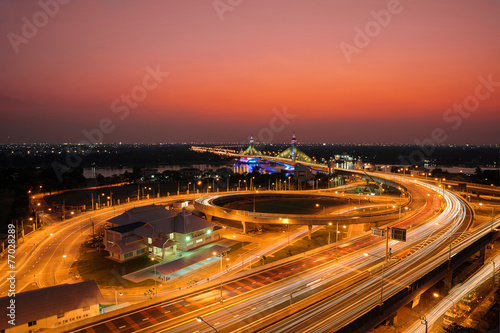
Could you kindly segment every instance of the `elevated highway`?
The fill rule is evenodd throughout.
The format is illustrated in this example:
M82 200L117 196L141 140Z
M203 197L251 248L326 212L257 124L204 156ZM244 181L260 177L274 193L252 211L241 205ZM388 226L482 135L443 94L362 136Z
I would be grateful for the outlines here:
M244 232L246 231L247 223L262 225L270 224L275 225L328 225L328 223L340 223L345 225L370 223L376 226L382 222L397 219L400 214L400 209L405 214L408 210L413 212L423 208L423 201L413 201L412 198L422 194L410 182L408 186L411 190L408 195L402 198L385 198L379 203L371 203L370 207L392 207L379 212L362 212L367 208L362 206L349 210L350 215L339 214L334 213L328 214L300 214L251 212L244 210L232 209L220 206L218 203L224 199L252 198L253 194L222 194L209 197L205 197L195 200L194 205L195 209L205 214L210 221L214 217L226 220L234 220L242 223ZM294 191L294 195L287 192L265 191L258 194L263 195L281 195L292 198L299 193L303 195L320 198L323 196L329 196L342 198L342 196L333 194L333 191L328 192L324 191L320 192L310 191ZM373 200L377 200L377 198L369 197Z
M388 304L392 304L390 300L441 263L433 264L444 255L451 255L446 251L452 243L452 254L460 252L459 242L471 236L468 230L473 219L465 203L448 191L442 191L437 187L418 182L413 182L422 190L431 191L432 195L423 195L425 209L412 216L403 219L395 225L408 229L407 243L391 241L390 245L396 257L387 264L382 264L382 259L362 256L362 252L367 252L375 256L382 256L385 251L385 242L376 237L366 234L348 241L340 247L338 243L305 255L301 255L230 278L222 279L223 303L220 303L218 280L188 294L173 294L171 298L164 298L137 305L122 313L95 319L84 326L73 326L84 332L111 332L114 328L124 332L146 332L157 331L180 332L193 331L208 332L203 323L198 323L195 319L198 314L217 327L219 332L252 331L269 327L270 332L289 331L286 326L317 330L314 326L320 318L325 332L331 332L377 310L381 299ZM280 311L288 311L287 316L294 314L291 322L279 320ZM297 307L301 301L308 303L303 308ZM282 331L275 325L285 325ZM440 194L445 205L441 211L442 205ZM381 283L384 291L380 292ZM301 316L307 311L306 317Z

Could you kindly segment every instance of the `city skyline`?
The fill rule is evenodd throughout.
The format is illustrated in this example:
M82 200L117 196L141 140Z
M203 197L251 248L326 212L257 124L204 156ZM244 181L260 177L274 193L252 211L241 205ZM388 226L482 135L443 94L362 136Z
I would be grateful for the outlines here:
M470 2L466 1L366 1L347 3L339 1L278 1L270 4L264 1L192 1L188 4L153 1L146 6L132 1L101 3L93 0L85 3L48 0L39 2L5 1L0 4L0 31L4 36L0 52L2 72L0 102L2 115L0 143L17 142L79 142L88 141L109 143L202 142L246 142L251 134L259 142L275 143L288 142L294 130L300 142L399 144L498 144L500 70L497 61L500 51L498 42L500 3L493 1Z

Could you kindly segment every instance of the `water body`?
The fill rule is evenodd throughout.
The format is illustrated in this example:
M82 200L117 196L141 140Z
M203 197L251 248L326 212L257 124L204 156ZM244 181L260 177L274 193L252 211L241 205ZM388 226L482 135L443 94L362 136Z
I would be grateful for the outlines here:
M134 168L124 167L112 167L98 168L93 167L91 168L84 168L83 173L84 177L89 178L95 178L97 174L101 174L105 177L109 177L114 175L118 175L122 174L126 172L132 172ZM216 170L222 166L218 166L206 164L197 164L188 166L172 165L168 165L150 168L158 170L158 173L162 173L163 171L170 170L177 171L183 168L190 168L190 167L199 169L203 171L210 169Z

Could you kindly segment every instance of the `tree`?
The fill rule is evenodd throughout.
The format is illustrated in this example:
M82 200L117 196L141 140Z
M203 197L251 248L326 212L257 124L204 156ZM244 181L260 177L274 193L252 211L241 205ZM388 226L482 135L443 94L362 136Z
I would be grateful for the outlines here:
M481 166L477 166L475 170L475 173L476 177L482 179L483 177L483 172L481 168L479 167Z

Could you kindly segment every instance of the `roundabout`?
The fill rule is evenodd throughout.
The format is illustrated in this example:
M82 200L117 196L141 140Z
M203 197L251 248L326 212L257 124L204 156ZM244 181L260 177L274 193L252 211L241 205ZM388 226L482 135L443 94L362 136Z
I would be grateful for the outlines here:
M307 225L310 229L314 225L327 225L331 223L340 223L345 225L356 224L369 224L369 226L376 226L380 223L388 222L397 218L415 208L412 204L412 193L403 188L399 196L375 196L351 195L334 191L296 191L292 194L285 191L260 191L241 193L230 193L200 198L194 201L194 208L204 214L209 221L215 217L221 221L228 220L241 222L245 234L249 224L258 226L265 225Z

